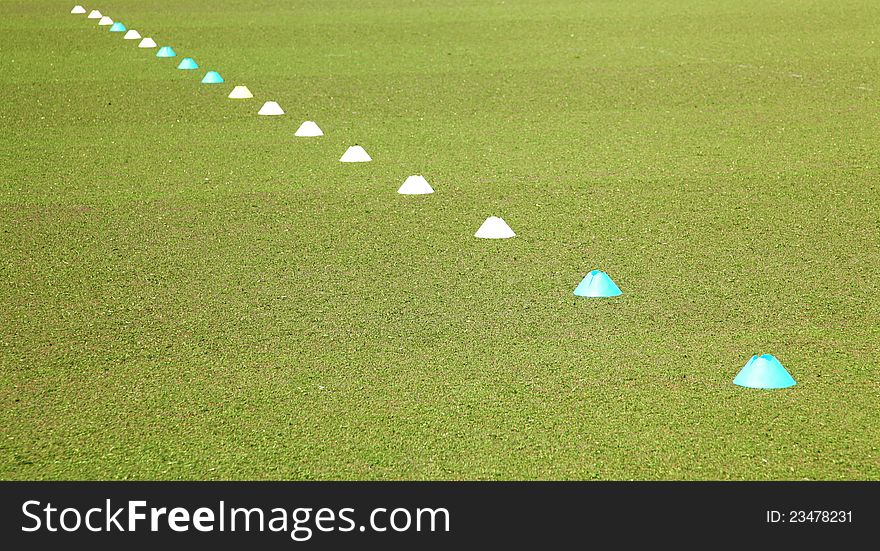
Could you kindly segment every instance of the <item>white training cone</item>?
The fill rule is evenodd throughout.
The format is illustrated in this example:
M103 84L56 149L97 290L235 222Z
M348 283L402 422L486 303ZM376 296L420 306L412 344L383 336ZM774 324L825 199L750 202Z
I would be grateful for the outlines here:
M73 14L85 14L86 12L85 8L81 5L77 5L72 8L72 9L70 13Z
M398 194L415 195L430 194L434 192L434 190L423 176L419 175L410 175L405 181L398 190Z
M157 44L152 38L148 37L146 38L145 38L139 43L138 47L141 48L156 48Z
M350 163L361 162L368 162L372 160L365 150L359 144L348 148L340 159L340 162Z
M232 91L227 98L234 99L248 99L253 98L253 95L250 91L246 86L235 86Z
M310 121L303 122L295 133L295 136L300 137L319 137L324 135L322 131L314 121Z
M142 38L138 31L131 29L126 32L126 34L122 37L126 40L131 40L140 39Z
M475 234L475 237L479 238L494 239L501 239L515 237L516 234L513 231L503 219L491 215L480 227Z
M113 20L110 18L106 16L102 16L98 23L99 26L109 26L113 25Z
M266 101L258 112L258 115L274 116L279 115L284 115L284 112L278 103L273 101Z
M100 19L102 18L102 14L97 10L93 10L88 14L87 19Z

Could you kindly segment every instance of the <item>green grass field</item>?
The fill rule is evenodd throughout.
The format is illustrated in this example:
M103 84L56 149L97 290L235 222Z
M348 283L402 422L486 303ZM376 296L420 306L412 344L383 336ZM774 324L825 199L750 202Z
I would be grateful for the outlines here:
M880 109L880 8L874 0L413 1L111 0L84 4L177 49L177 59L163 60L69 10L75 2L4 0L0 6L0 229L0 478L13 479L880 479ZM775 353L799 383L789 390L763 391L734 387L732 379L753 353ZM594 267L607 271L625 292L617 299L578 299L571 290ZM514 240L481 240L472 235L490 214L503 217L519 235ZM409 174L423 174L437 191L431 196L401 197L395 190ZM375 162L348 166L337 159L349 145L363 144ZM292 137L302 120L316 120L327 136L313 140ZM287 117L256 117L265 100L279 101ZM214 87L198 83L207 68L219 70L227 84ZM248 85L255 100L225 99L234 84ZM203 71L176 71L183 56L195 57Z

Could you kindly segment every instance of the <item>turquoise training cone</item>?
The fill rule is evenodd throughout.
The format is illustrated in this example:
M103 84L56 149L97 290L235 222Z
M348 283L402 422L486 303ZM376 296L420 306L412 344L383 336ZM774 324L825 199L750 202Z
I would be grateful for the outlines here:
M169 46L162 46L159 50L155 56L161 58L166 58L175 57L176 55L173 49Z
M123 23L119 22L115 22L110 28L109 31L112 32L125 32L128 30L127 29Z
M749 388L764 389L776 389L794 386L796 382L779 361L772 354L754 355L740 371L733 381L735 385Z
M584 277L574 291L575 296L590 297L612 297L621 295L623 293L614 282L605 272L598 270L593 270Z
M186 70L193 70L198 69L198 66L194 59L188 57L183 59L177 67L177 69Z
M223 83L224 80L218 72L214 71L208 71L201 81L202 83L209 84L216 84Z

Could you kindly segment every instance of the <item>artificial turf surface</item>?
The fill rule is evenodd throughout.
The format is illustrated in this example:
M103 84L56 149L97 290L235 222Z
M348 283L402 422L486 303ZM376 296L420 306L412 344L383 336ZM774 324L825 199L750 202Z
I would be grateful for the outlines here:
M17 479L880 479L880 298L880 115L880 8L874 0L412 1L104 0L94 7L179 53L167 61L69 11L75 2L7 0L0 3L0 278L0 478ZM731 380L753 353L775 353L799 383L788 390L762 391L736 387ZM625 293L617 299L577 299L571 292L587 271L607 270ZM502 216L519 235L511 240L478 240L472 234L488 215ZM437 191L431 196L401 197L395 191L409 174L423 174ZM363 144L375 162L348 166L337 159L352 144ZM327 135L316 140L292 137L301 120L317 121ZM257 98L243 102L225 99L234 84L247 84ZM265 100L279 101L286 117L255 116ZM226 85L198 84L209 69L220 71ZM175 70L184 56L195 57L202 71Z

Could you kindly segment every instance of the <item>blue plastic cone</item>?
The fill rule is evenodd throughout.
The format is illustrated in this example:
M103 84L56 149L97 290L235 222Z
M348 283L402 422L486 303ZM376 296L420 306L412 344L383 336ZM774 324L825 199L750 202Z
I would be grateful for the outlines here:
M159 50L155 56L161 58L166 58L175 57L176 55L173 49L169 46L162 46Z
M194 59L188 57L183 59L177 67L177 69L186 70L193 70L198 69L198 66Z
M205 84L216 84L223 83L224 80L218 72L214 71L208 71L204 77L201 82Z
M740 371L733 381L736 385L749 388L764 389L774 389L791 387L797 383L779 361L772 354L754 355Z
M128 30L127 29L123 23L119 22L115 22L110 28L109 31L112 32L125 32Z
M598 270L594 270L586 275L574 291L574 295L586 297L612 297L621 295L622 292L609 276L605 272Z

